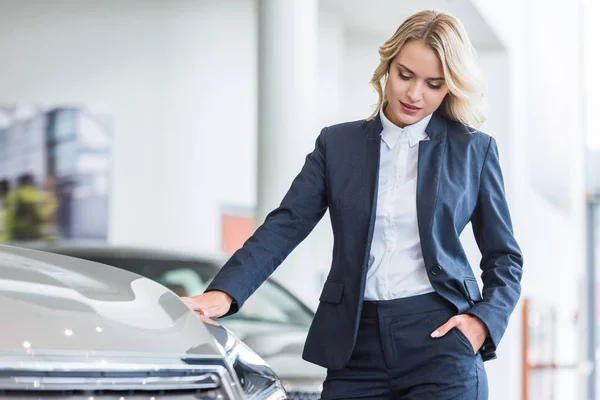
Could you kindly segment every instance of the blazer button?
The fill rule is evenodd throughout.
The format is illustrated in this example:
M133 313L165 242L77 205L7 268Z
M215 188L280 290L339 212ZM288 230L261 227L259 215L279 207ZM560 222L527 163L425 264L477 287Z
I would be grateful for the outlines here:
M442 272L442 267L438 265L435 265L431 267L430 271L432 275L437 276L441 274Z

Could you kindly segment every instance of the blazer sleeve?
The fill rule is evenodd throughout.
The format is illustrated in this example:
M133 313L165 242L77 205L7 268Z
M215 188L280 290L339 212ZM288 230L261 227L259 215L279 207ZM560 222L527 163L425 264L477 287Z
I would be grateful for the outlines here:
M506 197L496 141L491 136L482 168L477 204L471 219L475 239L482 255L480 266L482 271L481 275L483 284L482 301L474 305L467 313L480 319L488 327L489 334L481 350L484 354L494 352L506 329L510 315L514 309L520 296L523 259L521 252L513 233L512 224Z
M264 222L244 244L241 248L234 253L211 282L206 291L218 290L229 294L234 300L229 311L225 316L236 313L250 296L273 272L297 245L301 243L313 229L323 216L328 206L326 191L325 164L325 151L327 128L324 128L318 137L313 151L308 155L300 172L295 178L279 206L268 214Z

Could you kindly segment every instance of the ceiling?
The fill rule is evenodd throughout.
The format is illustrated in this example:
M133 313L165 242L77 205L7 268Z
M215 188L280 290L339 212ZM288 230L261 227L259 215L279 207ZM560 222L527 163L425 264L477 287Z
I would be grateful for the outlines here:
M460 19L465 27L474 46L480 51L490 51L504 49L498 37L485 20L479 11L470 0L368 0L320 0L320 6L322 10L340 16L348 31L380 36L383 42L392 35L403 20L410 15L416 12L427 9L435 9L448 11Z

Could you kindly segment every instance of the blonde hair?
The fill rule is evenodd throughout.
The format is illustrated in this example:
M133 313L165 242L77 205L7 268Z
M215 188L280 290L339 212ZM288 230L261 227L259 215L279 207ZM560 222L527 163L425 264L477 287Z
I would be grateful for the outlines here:
M387 82L390 64L407 42L420 40L436 52L441 62L446 83L449 89L448 93L440 106L445 117L473 128L480 128L485 121L483 97L485 90L485 82L474 60L475 52L462 24L457 18L445 12L426 10L412 15L402 23L392 37L385 42L379 49L380 63L374 72L370 83L378 93L379 98L376 109L368 119L374 118L382 107L386 106L388 101L385 97L382 87L382 81Z

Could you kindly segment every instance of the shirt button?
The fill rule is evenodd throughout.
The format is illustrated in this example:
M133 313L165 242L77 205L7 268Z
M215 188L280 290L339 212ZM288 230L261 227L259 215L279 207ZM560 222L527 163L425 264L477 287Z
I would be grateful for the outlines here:
M437 276L441 274L442 272L442 267L438 265L435 265L430 268L431 275Z

